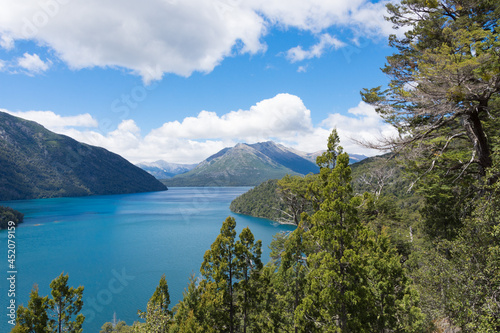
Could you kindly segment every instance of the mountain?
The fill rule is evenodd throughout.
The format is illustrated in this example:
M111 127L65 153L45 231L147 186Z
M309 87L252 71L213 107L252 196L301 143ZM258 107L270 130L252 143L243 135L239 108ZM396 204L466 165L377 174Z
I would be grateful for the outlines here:
M317 152L311 153L301 152L301 151L290 149L291 150L298 155L314 163L316 163L316 158L325 152L325 150L315 151ZM362 161L362 160L367 158L367 156L359 154L349 154L350 160L350 164L356 163Z
M241 143L231 148L226 148L211 156L202 162L192 170L186 173L161 181L168 186L255 186L269 179L275 179L282 178L285 174L300 175L319 172L319 168L314 163L303 157L298 155L292 150L276 143L270 141L261 143L251 144Z
M55 197L133 193L166 190L166 187L151 175L121 157L102 148L81 143L66 136L53 133L35 122L29 121L0 112L0 200L8 200Z
M367 192L373 193L379 191L381 195L393 198L392 202L398 202L403 207L411 212L411 207L418 207L419 203L419 198L414 194L408 193L409 181L404 177L402 168L396 164L395 160L390 158L391 154L389 153L384 155L364 158L360 161L351 165L352 173L352 186L355 193L360 194ZM230 210L236 213L270 219L276 221L280 221L288 218L285 212L286 206L279 196L277 191L279 183L275 180L262 183L234 199L231 203Z
M352 164L356 163L368 158L367 156L359 154L349 154L350 162L348 163Z
M158 179L166 179L171 178L179 174L185 173L193 169L198 164L181 164L171 163L161 160L154 162L144 162L135 165L146 171Z

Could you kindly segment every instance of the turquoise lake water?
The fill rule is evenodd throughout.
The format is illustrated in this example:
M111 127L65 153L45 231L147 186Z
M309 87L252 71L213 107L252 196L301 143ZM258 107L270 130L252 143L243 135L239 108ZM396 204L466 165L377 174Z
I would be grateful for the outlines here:
M275 232L294 230L292 226L279 225L271 221L232 213L229 209L230 201L250 188L232 187L228 188L172 188L164 192L73 198L61 198L0 202L0 205L9 206L25 213L25 221L16 228L16 305L26 304L33 285L38 284L41 295L48 295L50 291L49 283L63 272L69 274L68 285L76 287L82 284L85 288L83 312L85 316L84 332L98 332L104 322L111 321L115 312L117 318L130 324L137 319L137 309L144 310L161 277L165 272L173 305L179 300L191 274L199 275L199 270L204 254L218 235L223 221L229 215L236 217L238 234L245 226L249 226L256 238L263 240L263 261L267 262L269 254L268 246ZM9 301L8 292L7 231L1 230L0 235L0 250L2 261L3 281L0 285L1 315L0 332L9 332L11 328L7 317Z

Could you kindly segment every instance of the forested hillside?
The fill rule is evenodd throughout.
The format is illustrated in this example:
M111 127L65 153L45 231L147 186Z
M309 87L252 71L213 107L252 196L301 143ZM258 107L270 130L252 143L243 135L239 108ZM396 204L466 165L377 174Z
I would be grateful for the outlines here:
M151 175L121 157L102 148L83 144L66 136L53 133L37 123L12 116L0 111L0 200L9 200L105 194L117 194L166 190L166 187Z
M207 158L190 171L162 181L165 185L174 187L179 186L255 186L267 180L272 179L280 178L287 174L302 175L319 171L318 167L312 162L304 157L300 156L290 149L270 141L252 144L247 144L241 143L231 148L226 148Z
M292 233L276 235L271 245L271 260L263 266L260 243L246 227L237 237L235 219L229 216L223 223L219 234L204 256L199 275L192 276L180 302L171 308L167 284L168 275L163 278L141 315L142 322L120 326L120 332L444 332L490 333L500 332L500 104L500 2L487 0L404 0L387 5L390 23L406 31L403 37L391 36L389 41L396 53L388 58L384 71L391 80L389 86L365 89L362 93L364 101L374 106L381 117L398 130L399 135L379 142L365 142L368 146L389 150L393 159L375 158L359 165L354 173L349 164L349 157L339 145L339 139L335 130L330 135L326 150L317 160L320 174L303 177L289 176L278 181L278 193L287 213L283 216L298 226ZM106 322L102 332L118 331ZM262 186L270 193L274 193L271 182ZM26 310L24 323L34 323ZM16 332L26 332L30 327L21 327Z
M0 206L0 229L7 229L9 225L7 223L11 221L14 222L16 226L18 223L22 223L25 215L9 207Z

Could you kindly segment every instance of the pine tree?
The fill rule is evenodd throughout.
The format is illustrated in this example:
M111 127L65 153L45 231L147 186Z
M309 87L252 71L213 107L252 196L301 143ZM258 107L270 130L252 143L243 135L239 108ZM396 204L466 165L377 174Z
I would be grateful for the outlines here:
M261 260L262 248L262 243L259 239L256 243L255 239L248 226L242 230L239 236L239 240L235 243L235 253L237 260L239 281L236 286L236 291L238 295L238 305L241 315L242 327L242 332L246 333L250 321L250 317L254 316L254 310L256 307L259 274L263 266Z
M307 251L304 242L304 235L305 231L302 223L292 232L291 232L285 240L279 268L275 274L275 284L278 295L277 305L281 313L281 324L287 330L292 330L297 333L299 328L294 321L294 315L295 311L301 302L305 292L306 272L307 274L306 259Z
M170 298L168 290L168 285L164 274L163 274L158 285L148 303L146 312L138 311L139 316L146 321L144 324L136 324L136 328L140 326L140 330L149 333L164 333L168 332L172 319L172 315L168 308L170 303Z
M49 321L49 325L53 331L59 333L69 331L76 333L80 333L83 331L82 326L85 318L83 314L79 314L82 308L83 304L82 298L84 287L80 285L78 288L68 287L67 282L69 277L67 273L65 276L62 272L61 275L50 283L52 297L49 301L49 311L52 312L52 317Z
M234 289L238 273L238 268L237 259L235 252L236 223L234 218L228 216L223 224L220 232L210 249L206 251L201 268L201 274L207 281L215 284L215 293L214 297L222 302L222 308L213 308L214 312L210 315L216 326L214 328L222 332L235 332L235 317L236 309Z
M17 317L16 326L20 326L16 328L19 332L36 333L43 333L48 332L47 327L49 318L47 314L48 304L48 296L43 297L39 296L38 287L35 283L30 294L30 298L27 307L19 306L17 313Z
M349 157L338 145L338 137L334 131L329 139L328 150L317 160L321 168L319 179L311 190L318 203L318 210L309 218L304 219L310 227L304 237L308 240L310 253L307 258L308 272L306 279L305 296L295 312L296 324L310 332L367 332L418 331L422 323L422 316L417 305L418 299L400 263L400 257L384 235L378 237L360 220L357 208L361 205L361 198L353 195L351 184L351 170L349 166Z

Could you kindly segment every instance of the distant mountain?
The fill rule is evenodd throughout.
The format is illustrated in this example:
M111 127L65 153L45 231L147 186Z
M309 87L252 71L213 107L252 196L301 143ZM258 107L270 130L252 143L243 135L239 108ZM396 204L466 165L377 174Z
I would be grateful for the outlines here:
M349 163L351 164L359 162L369 157L359 154L349 154L350 161Z
M35 122L29 121L0 112L0 200L8 200L38 198L130 193L166 190L166 187L151 175L137 167L118 155L101 148L80 143L66 136L53 133Z
M316 158L322 154L326 150L322 150L312 153L307 153L295 150L291 150L294 152L298 155L314 163L316 163ZM350 160L349 164L351 164L359 162L362 160L367 158L367 156L359 154L349 154Z
M186 173L161 181L168 186L255 186L269 179L275 179L282 178L285 174L298 175L304 175L310 173L316 173L320 170L313 162L299 155L291 149L285 147L270 141L268 142L249 144L241 143L232 148L226 148L211 156L197 166L192 170Z
M158 179L166 179L171 178L179 174L185 173L193 169L198 164L181 164L171 163L161 160L154 162L146 162L137 164L135 165L146 171Z
M373 192L379 190L382 195L389 196L393 196L395 200L402 200L405 204L400 206L409 207L416 207L420 204L419 199L414 193L408 193L409 182L403 175L403 170L401 166L398 166L394 159L390 159L391 153L384 155L364 158L360 161L351 165L352 175L352 186L355 194L361 195L365 192ZM281 221L286 220L290 217L285 213L287 208L277 191L278 187L278 180L273 180L262 183L234 199L231 203L230 210L236 213L241 214L270 219L276 221Z

